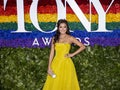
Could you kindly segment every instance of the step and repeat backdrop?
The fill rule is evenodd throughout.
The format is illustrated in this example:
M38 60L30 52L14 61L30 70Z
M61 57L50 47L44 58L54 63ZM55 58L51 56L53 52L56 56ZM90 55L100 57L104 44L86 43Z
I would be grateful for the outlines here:
M0 47L30 47L28 48L37 47L43 48L45 47L49 47L51 42L51 39L55 33L56 29L56 24L59 19L65 19L68 21L70 28L71 35L73 36L85 45L88 46L100 45L101 46L119 46L120 44L120 0L0 0Z

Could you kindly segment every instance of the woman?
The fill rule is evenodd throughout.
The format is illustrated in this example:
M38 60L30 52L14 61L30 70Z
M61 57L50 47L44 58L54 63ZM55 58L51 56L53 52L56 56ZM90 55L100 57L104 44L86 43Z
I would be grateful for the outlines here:
M48 69L47 73L48 71L47 79L43 88L43 90L80 90L80 89L76 73L74 65L71 58L72 57L79 53L85 49L85 46L75 38L74 37L70 35L68 23L65 19L60 19L57 24L57 29L56 33L52 39L51 48L49 59ZM80 48L73 53L69 53L70 49L72 43L73 43L79 46ZM54 54L55 52L55 56L54 58Z

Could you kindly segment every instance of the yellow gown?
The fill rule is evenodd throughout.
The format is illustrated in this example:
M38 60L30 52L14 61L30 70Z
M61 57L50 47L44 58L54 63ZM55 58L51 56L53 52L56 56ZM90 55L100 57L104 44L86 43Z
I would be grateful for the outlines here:
M80 89L77 77L75 68L71 58L67 57L65 57L65 54L68 54L71 47L72 46L68 43L55 43L55 56L51 64L52 71L55 73L56 77L57 78L53 78L49 75L47 75L47 78L45 83L43 87L43 90L80 90Z

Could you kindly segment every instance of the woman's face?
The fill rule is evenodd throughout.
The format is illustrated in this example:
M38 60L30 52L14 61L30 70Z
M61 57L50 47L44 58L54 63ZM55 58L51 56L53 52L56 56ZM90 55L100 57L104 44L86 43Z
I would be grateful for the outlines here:
M65 23L61 23L59 26L59 31L61 34L65 34L67 30L67 25Z

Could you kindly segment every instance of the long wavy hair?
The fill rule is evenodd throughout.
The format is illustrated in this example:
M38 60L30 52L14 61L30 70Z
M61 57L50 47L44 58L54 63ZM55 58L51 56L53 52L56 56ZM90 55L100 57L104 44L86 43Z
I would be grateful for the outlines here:
M57 28L56 32L54 36L54 42L52 43L57 43L55 42L59 41L60 34L59 27L61 23L65 23L67 27L67 29L66 34L70 35L69 26L67 20L63 19L59 19L61 20L58 20L57 24Z

